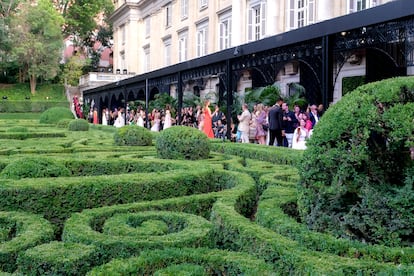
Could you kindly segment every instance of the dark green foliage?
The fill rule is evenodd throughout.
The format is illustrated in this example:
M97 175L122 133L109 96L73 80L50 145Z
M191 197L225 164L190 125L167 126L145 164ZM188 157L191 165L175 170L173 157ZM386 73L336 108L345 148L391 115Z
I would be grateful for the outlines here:
M414 143L414 78L396 78L362 86L346 96L327 111L315 128L314 133L307 144L308 148L304 153L300 171L301 181L299 189L299 210L304 222L312 229L332 233L338 236L362 240L367 242L394 245L412 241L414 236L414 223L413 216L408 214L414 207L412 186L414 160L410 159L409 149Z
M148 146L152 144L152 137L151 132L147 129L143 127L132 125L128 125L117 129L117 130L114 135L115 144L119 146Z
M56 124L59 120L64 119L73 119L74 117L73 113L68 109L70 108L58 107L52 107L43 112L41 116L40 117L39 122L45 124Z
M29 178L50 177L54 177L69 176L70 172L65 166L49 158L43 157L35 158L37 157L28 157L30 158L15 159L4 168L0 174L2 178L14 179Z
M298 105L301 109L302 110L306 110L307 107L309 103L308 102L306 98L306 91L304 87L297 83L291 83L289 86L289 95L292 95L285 99L285 100L289 106L290 110L293 110L294 105Z
M344 77L342 80L342 96L343 96L354 90L358 87L364 84L365 84L365 76L355 76L351 77Z
M261 87L247 92L246 93L244 101L249 105L250 110L252 110L254 104L261 103L268 106L271 106L275 104L277 100L280 96L280 89L277 83L265 87Z
M158 157L166 159L179 159L194 160L205 159L209 157L210 147L208 139L206 135L202 132L197 129L191 127L179 126L175 126L162 131L157 137L156 140L156 148Z
M281 181L279 177L270 179L269 175L263 178L268 185L267 189L263 193L257 209L256 218L257 223L267 228L271 229L284 236L300 242L301 245L309 250L334 254L344 257L360 259L372 259L381 262L400 263L409 264L413 262L414 256L414 247L389 247L377 245L371 245L357 241L345 239L340 239L328 234L309 230L306 225L302 224L296 220L296 214L288 214L287 206L295 203L297 198L296 191L296 182L289 182ZM295 213L297 211L292 209Z
M165 109L167 105L168 106L171 108L177 106L177 100L173 97L166 93L155 94L154 100L150 101L149 106L149 110L157 109L160 110ZM176 116L175 115L175 110L171 110L170 108L170 111L172 111L172 117Z
M77 120L73 120L69 123L68 128L71 131L88 131L89 129L89 124L86 120L82 119L75 119Z

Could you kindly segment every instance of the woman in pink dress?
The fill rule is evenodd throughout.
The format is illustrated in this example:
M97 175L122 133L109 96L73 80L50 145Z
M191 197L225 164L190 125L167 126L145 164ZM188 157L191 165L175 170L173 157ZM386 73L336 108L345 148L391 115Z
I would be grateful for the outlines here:
M313 125L307 113L303 113L302 116L302 118L305 122L305 126L304 126L309 132L313 127Z
M204 118L203 130L206 135L210 138L214 138L214 133L212 127L212 116L210 108L209 109L210 101L208 100L206 100L203 108Z

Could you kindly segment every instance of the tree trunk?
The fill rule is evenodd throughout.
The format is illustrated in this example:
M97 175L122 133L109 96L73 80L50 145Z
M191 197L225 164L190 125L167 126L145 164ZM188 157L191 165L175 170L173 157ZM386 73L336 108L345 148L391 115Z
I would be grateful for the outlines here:
M36 76L32 74L30 77L30 86L31 94L34 95L35 95L36 91Z

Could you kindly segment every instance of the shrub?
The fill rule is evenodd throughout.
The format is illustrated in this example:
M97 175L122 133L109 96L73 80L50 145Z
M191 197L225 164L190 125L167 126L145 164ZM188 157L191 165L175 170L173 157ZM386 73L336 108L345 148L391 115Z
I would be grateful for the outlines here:
M208 158L210 150L209 142L207 136L202 132L197 129L191 127L179 126L175 126L164 130L160 133L156 139L156 148L158 157L166 159L186 159L193 160L204 159Z
M409 149L414 145L414 78L397 78L369 84L359 87L327 111L315 128L314 133L309 141L301 163L300 174L299 200L298 204L302 219L313 230L326 231L339 236L362 240L367 242L394 245L412 239L414 232L414 202L406 199L413 198L413 185L406 180L412 178L414 162L410 159ZM403 209L412 211L409 216Z
M37 157L30 157L28 158L16 159L7 165L0 174L2 178L16 179L27 178L52 177L68 176L72 173L63 165L57 162L52 159L44 157L39 158Z
M152 136L149 130L143 127L136 126L132 125L128 125L117 129L114 136L115 144L121 146L147 146L152 145Z
M61 107L52 107L43 112L40 117L39 121L40 123L49 124L56 124L59 120L64 119L72 119L75 117L72 113L69 108Z
M82 119L76 119L78 120L73 120L69 123L68 128L71 131L88 131L89 129L89 124L86 120Z

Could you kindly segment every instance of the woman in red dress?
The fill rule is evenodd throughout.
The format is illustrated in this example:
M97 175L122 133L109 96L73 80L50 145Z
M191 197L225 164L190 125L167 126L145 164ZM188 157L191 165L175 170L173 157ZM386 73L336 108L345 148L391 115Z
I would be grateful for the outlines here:
M214 138L214 133L212 127L212 116L210 108L209 109L210 101L208 100L206 100L203 108L204 118L204 123L203 130L206 135L210 138Z
M98 115L98 113L97 108L94 108L93 113L93 124L99 124Z

